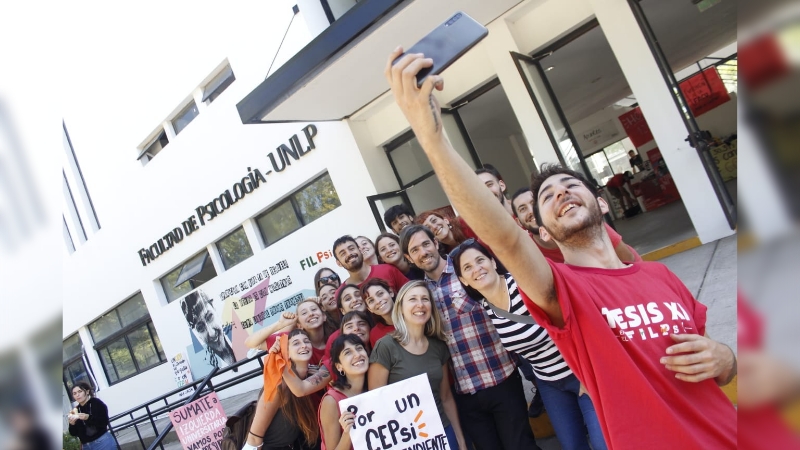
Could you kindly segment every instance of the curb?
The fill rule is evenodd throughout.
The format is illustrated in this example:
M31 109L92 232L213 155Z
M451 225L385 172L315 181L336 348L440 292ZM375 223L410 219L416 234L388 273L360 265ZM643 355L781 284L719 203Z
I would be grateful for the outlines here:
M687 239L647 253L641 256L644 261L655 261L701 246L702 244L699 238L695 236L695 237Z

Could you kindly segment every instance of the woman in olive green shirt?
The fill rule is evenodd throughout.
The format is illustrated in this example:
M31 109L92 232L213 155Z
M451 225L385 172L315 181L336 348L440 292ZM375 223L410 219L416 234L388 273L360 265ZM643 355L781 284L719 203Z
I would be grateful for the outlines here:
M450 357L449 352L445 343L441 319L425 281L416 280L407 283L398 291L391 317L397 331L378 340L370 357L370 365L368 375L368 384L370 390L425 373L428 377L436 404L451 448L455 450L466 447L449 381L448 368Z

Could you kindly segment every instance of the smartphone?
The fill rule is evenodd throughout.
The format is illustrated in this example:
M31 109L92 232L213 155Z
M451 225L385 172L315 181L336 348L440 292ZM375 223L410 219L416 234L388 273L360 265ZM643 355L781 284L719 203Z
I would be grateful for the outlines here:
M433 59L433 65L418 72L416 76L419 87L428 76L440 74L455 61L484 38L488 33L487 29L464 12L458 12L433 30L396 59L393 64L397 63L406 53L422 53L425 57Z

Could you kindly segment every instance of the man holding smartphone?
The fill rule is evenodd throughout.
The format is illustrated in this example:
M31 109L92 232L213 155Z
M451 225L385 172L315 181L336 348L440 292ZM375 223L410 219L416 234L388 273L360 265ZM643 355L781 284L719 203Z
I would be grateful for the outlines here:
M403 51L399 46L389 57L384 71L395 99L409 123L453 205L514 276L531 315L545 327L574 373L589 391L609 448L622 449L660 448L705 449L736 448L736 410L718 386L729 383L736 373L736 359L731 349L704 336L707 308L695 300L679 279L662 264L645 262L623 263L616 254L607 233L603 233L603 214L609 207L580 173L558 167L545 168L532 182L535 214L543 239L557 242L567 264L549 262L523 229L519 227L458 154L443 133L439 105L432 92L444 89L443 77L433 74L418 88L415 77L419 71L434 64L422 54L409 54L392 64Z

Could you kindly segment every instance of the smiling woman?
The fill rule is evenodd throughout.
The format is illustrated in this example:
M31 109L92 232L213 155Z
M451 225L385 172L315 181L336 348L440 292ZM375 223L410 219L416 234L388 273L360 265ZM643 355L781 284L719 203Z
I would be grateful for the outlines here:
M442 423L452 449L466 448L449 382L449 368L450 355L444 340L443 325L437 308L425 281L416 280L408 282L400 289L393 307L391 317L397 330L391 335L387 335L378 340L370 358L369 381L369 389L374 389L425 373L428 378Z

